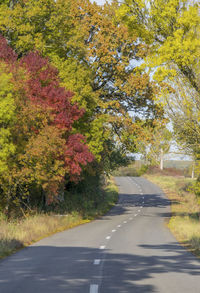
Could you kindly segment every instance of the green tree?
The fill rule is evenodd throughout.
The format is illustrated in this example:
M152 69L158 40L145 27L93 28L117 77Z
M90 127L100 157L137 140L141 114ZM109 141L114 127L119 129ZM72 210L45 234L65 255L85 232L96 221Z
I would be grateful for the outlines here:
M166 122L168 121L163 120L162 122L158 121L154 121L154 125L151 127L147 126L149 125L143 127L143 131L144 135L138 139L137 144L137 149L143 156L143 158L146 164L149 164L153 166L160 166L161 171L163 169L164 155L168 153L171 145L172 135L172 134L166 127Z
M74 1L64 0L55 1L51 0L30 0L26 1L20 0L12 8L3 3L0 8L0 29L19 54L24 54L30 50L37 49L45 56L49 57L51 61L58 68L62 85L76 93L72 99L85 109L85 114L74 126L74 131L80 132L86 136L90 149L99 162L104 152L105 143L108 139L117 137L121 144L129 146L127 135L127 126L131 130L130 123L134 124L136 117L142 114L147 118L151 117L151 119L162 114L159 107L153 102L157 87L150 81L148 74L137 66L138 62L142 62L148 50L148 46L143 43L137 41L139 32L135 31L131 36L126 27L117 18L115 14L116 4L106 5L102 8L88 0L78 0ZM134 119L130 117L129 110L135 115Z
M8 172L8 167L10 158L15 154L15 146L12 141L11 134L11 130L14 126L16 121L15 106L15 101L14 96L13 85L11 81L12 79L12 74L9 70L7 65L1 61L0 64L0 127L0 165L0 172L1 176Z
M200 101L200 73L199 69L200 53L200 24L199 1L179 0L162 0L148 1L138 0L134 1L130 0L126 0L118 6L118 17L125 22L130 32L134 32L136 27L140 26L140 39L149 44L149 53L145 61L141 66L148 69L152 72L153 78L158 84L160 89L160 94L157 98L162 101L168 116L172 121L177 141L186 152L191 153L197 162L197 169L199 169L199 154L200 147L199 143L200 135L199 125L200 115L199 109ZM199 182L196 189L199 190Z
M198 64L200 48L199 27L200 23L199 6L198 2L186 0L160 0L150 1L138 0L134 1L130 0L125 0L123 4L119 6L118 14L127 24L130 30L133 31L135 25L137 26L141 25L140 36L143 41L150 44L150 51L144 66L153 67L155 72L154 77L159 82L164 81L167 79L171 80L175 75L184 76L195 90L199 92L199 85L197 79Z

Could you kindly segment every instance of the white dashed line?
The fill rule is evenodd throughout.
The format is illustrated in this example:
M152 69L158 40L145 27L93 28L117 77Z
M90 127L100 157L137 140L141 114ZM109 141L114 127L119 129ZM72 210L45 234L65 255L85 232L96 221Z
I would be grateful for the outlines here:
M90 293L98 293L98 285L94 284L90 285Z
M126 221L122 222L126 224L128 222Z
M100 246L100 249L105 249L105 246Z
M116 226L119 227L121 227L121 225Z
M136 217L138 214L133 215Z
M132 220L134 218L130 217L129 220Z
M94 265L99 265L101 260L99 259L95 259L94 261Z
M115 230L114 228L112 231L113 233L117 231Z
M137 211L140 212L140 209Z
M111 237L112 236L107 236L106 238L108 241Z

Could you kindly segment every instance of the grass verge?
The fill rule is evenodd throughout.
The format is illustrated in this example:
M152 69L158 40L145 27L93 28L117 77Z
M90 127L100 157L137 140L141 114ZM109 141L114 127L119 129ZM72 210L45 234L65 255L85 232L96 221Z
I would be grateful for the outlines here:
M20 249L29 245L43 238L53 234L73 227L82 224L89 222L97 217L101 216L107 212L116 202L118 198L118 191L113 179L109 179L107 185L103 188L101 200L95 206L91 205L86 207L84 213L77 210L65 215L56 214L52 212L48 213L37 213L22 219L7 221L4 217L0 218L0 224L1 228L0 233L0 259L5 257Z
M145 178L161 187L167 196L171 201L171 209L172 215L168 223L169 228L179 242L197 256L200 257L200 220L199 215L200 207L197 198L193 192L189 191L189 186L195 181L188 178L173 177L169 176L149 175L149 174L144 176Z

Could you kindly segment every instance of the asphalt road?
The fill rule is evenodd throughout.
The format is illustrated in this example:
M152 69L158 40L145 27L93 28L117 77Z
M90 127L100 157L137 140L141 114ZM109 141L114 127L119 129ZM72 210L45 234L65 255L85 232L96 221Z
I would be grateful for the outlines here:
M200 293L200 261L178 244L165 225L165 219L170 216L170 204L159 188L142 178L128 177L119 177L115 179L119 186L120 192L119 203L105 216L93 222L48 237L0 262L0 293L75 293L115 293L119 292L140 293L151 293L155 292L164 293Z

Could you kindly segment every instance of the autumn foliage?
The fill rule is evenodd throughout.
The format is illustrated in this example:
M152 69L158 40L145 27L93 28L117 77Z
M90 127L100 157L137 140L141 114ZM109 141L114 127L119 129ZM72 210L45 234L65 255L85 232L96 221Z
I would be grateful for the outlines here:
M73 125L84 113L84 109L79 109L78 105L70 103L73 93L60 86L57 69L49 64L48 58L44 58L37 52L32 52L21 58L18 58L14 51L8 46L6 40L0 36L0 64L9 77L9 84L12 84L10 98L13 102L12 114L9 121L1 121L1 123L7 133L7 137L4 138L9 146L4 157L4 169L0 170L0 176L1 186L9 201L9 196L19 198L17 193L24 194L28 191L29 186L34 184L41 188L45 192L47 201L52 202L62 189L66 176L71 180L77 180L81 177L82 167L93 161L93 156L90 152L86 143L86 139L82 134L74 132ZM0 133L0 140L2 140L2 133ZM9 189L12 183L12 190Z
M87 176L97 176L99 181L102 174L108 174L120 165L127 161L127 152L136 152L136 142L143 134L143 125L151 126L154 119L162 119L163 112L161 106L154 102L158 88L149 75L147 68L141 66L149 51L149 43L140 39L141 31L138 25L131 26L132 30L117 16L118 6L117 1L101 6L88 0L58 0L21 0L19 1L3 1L0 5L0 30L3 36L8 40L10 47L6 43L5 39L1 38L1 53L7 72L3 66L4 81L2 95L6 96L9 87L8 96L10 113L6 123L6 130L2 134L5 151L0 159L0 169L5 170L0 174L7 174L0 185L4 187L6 194L26 194L26 190L33 186L42 190L50 201L57 195L62 195L64 187L71 181L78 181L84 173L84 181L90 181Z

